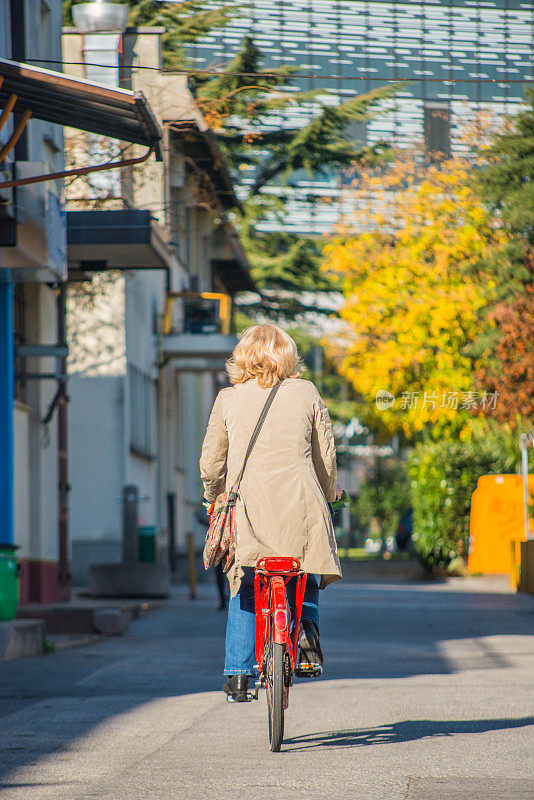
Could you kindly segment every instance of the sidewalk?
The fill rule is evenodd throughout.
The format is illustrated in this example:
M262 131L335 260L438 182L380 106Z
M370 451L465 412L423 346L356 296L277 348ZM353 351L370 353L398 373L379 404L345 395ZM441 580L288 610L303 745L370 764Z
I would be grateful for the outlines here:
M363 560L353 560L345 559L341 561L344 580L356 583L382 583L386 584L409 583L426 583L430 586L448 585L456 588L460 591L481 591L517 594L518 597L529 596L524 593L517 593L510 588L509 576L500 574L468 576L463 577L436 575L425 572L417 558L409 559L398 559L385 560L381 558L370 558Z
M72 598L68 601L48 604L27 604L19 607L16 619L10 622L0 622L0 661L8 661L27 656L36 655L72 647L82 646L99 640L106 636L122 635L129 627L132 621L140 618L161 606L162 600L132 599L109 599L91 598L84 595L83 589L74 589Z

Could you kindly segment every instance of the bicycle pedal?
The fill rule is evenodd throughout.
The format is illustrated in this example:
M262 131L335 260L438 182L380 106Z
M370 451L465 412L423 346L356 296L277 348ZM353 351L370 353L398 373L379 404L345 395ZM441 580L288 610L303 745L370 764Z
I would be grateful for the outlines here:
M258 699L256 695L251 693L247 693L246 699L236 700L230 695L227 695L226 700L230 703L241 703L250 702L255 699Z
M319 677L322 673L322 665L315 663L301 662L296 665L294 670L294 674L298 677L306 677L304 678Z
M254 690L251 692L247 692L247 702L251 702L253 700L258 700L258 688L261 688L261 684L260 684L256 681Z

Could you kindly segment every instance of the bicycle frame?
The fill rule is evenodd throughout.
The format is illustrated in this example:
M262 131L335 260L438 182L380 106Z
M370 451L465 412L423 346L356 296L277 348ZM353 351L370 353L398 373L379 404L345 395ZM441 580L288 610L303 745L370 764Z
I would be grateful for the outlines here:
M298 651L298 634L307 576L300 568L300 563L297 559L289 557L264 557L257 562L255 570L254 592L255 596L255 650L258 668L263 678L265 663L265 646L272 628L274 642L284 645L291 661L291 678L285 692L287 708L288 688L292 681L292 674L295 668ZM285 591L286 586L292 578L296 578L295 605L295 617L293 621L293 631L291 635L291 613Z

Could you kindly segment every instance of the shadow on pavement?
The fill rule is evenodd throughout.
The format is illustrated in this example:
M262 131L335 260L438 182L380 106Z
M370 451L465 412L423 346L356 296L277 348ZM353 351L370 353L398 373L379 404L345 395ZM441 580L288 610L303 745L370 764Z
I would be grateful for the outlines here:
M190 602L184 587L156 612L133 623L126 635L67 651L0 664L0 774L13 776L14 783L25 778L14 773L19 767L44 759L48 755L65 749L100 724L160 698L172 698L221 690L226 615L219 613L213 587L202 587L198 601ZM506 647L487 637L504 636L531 637L534 606L531 600L499 592L465 591L434 585L412 584L389 586L380 582L364 585L344 581L321 594L321 633L326 659L325 680L403 678L407 676L449 674L467 669L496 670L513 666ZM424 738L520 727L534 723L534 717L511 719L440 721L412 720L374 728L322 732L286 740L288 749L333 748L410 741ZM459 640L470 640L459 647L449 648Z
M44 781L42 782L14 782L4 783L0 782L0 790L8 788L10 789L17 788L25 788L48 787L55 786L59 787L63 787L69 784L75 785L75 782L63 781Z
M406 583L402 584L340 582L327 589L320 603L320 627L326 661L324 679L366 678L371 679L399 678L425 674L451 674L465 669L484 670L503 669L512 665L507 650L498 644L494 637L531 635L534 618L534 604L531 597L496 591L462 591L459 584L452 589L446 584Z
M294 751L326 747L333 748L402 743L427 738L450 736L456 734L477 733L523 727L534 724L534 716L520 718L513 718L470 720L410 720L377 727L315 733L284 739L284 747L290 751Z

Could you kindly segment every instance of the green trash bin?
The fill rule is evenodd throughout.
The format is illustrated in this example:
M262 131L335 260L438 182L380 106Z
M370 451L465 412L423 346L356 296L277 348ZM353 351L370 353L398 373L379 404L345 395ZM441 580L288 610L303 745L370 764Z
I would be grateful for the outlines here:
M141 526L138 528L139 544L139 560L143 562L150 562L152 563L156 561L156 526Z
M10 621L15 617L18 605L19 595L19 565L15 555L16 545L0 545L0 621Z

